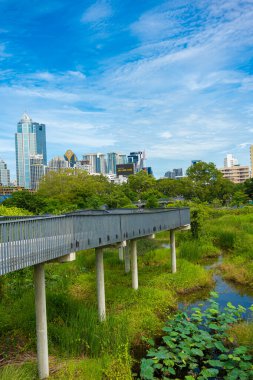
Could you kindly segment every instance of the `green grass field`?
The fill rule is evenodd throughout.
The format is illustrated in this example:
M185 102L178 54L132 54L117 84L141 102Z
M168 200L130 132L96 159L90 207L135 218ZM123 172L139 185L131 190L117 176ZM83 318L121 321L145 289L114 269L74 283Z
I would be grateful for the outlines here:
M139 288L137 292L131 288L131 274L124 274L124 264L118 260L118 250L106 249L104 255L107 320L100 324L97 317L95 263L95 255L93 250L78 253L76 261L68 264L46 264L48 335L52 379L69 379L73 378L88 379L131 379L131 367L135 363L131 353L137 349L145 352L145 344L142 340L142 336L149 337L158 336L166 316L177 308L178 293L195 291L200 288L210 288L212 284L211 276L200 265L178 258L178 272L172 276L170 265L170 250L166 248L157 248L161 243L152 241L141 241L138 246L139 254L138 260L139 268ZM1 338L0 349L6 361L13 364L4 368L0 378L25 379L36 379L36 365L35 356L36 346L33 283L31 268L4 276L0 309L0 318ZM28 355L28 359L22 365L13 363L22 363Z

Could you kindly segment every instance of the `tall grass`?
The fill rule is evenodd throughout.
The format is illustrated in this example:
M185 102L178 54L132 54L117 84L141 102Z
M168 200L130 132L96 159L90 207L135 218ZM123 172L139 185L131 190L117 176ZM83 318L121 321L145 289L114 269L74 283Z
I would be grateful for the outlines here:
M182 241L180 245L179 256L179 257L187 260L193 262L199 262L202 260L206 258L215 257L219 255L220 251L217 247L214 246L211 242L205 241L198 239L199 240L194 240Z
M227 229L221 230L217 228L216 228L214 236L214 243L219 247L224 250L233 250L235 247L236 236L235 231Z
M30 380L35 379L35 376L32 375L30 370L27 368L18 366L8 365L1 369L0 370L0 379L3 380Z
M48 330L50 347L53 351L57 351L63 355L74 356L87 355L91 357L97 357L106 352L109 354L115 353L121 344L126 344L128 340L128 325L127 320L120 320L113 316L108 316L105 322L101 323L98 320L97 308L86 305L72 299L68 296L48 294Z
M233 326L230 331L230 334L233 338L236 343L236 344L241 345L247 346L252 354L253 354L253 322L249 322L245 321L245 322L240 323Z

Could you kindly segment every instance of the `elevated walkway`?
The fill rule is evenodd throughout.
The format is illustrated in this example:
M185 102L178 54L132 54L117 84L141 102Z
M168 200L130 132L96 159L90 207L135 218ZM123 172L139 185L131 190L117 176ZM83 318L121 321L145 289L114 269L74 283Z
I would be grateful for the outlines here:
M105 211L95 210L85 210L57 216L13 217L0 217L0 276L27 267L34 266L35 305L36 313L37 348L39 378L43 379L49 377L46 306L44 263L53 261L66 262L75 260L75 252L95 248L96 260L97 286L98 314L101 321L105 319L106 313L103 255L103 248L110 246L115 246L119 248L119 258L125 260L125 272L132 271L132 287L137 290L138 284L137 247L136 241L141 238L151 237L157 232L170 230L171 256L172 273L176 272L175 229L190 229L190 213L189 208L161 209L118 209Z

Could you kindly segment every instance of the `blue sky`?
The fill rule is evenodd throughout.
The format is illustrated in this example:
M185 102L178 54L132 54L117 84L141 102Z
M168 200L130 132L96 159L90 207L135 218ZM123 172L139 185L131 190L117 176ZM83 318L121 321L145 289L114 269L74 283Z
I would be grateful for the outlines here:
M76 1L62 0L41 1L33 0L0 0L0 157L6 161L11 170L11 177L15 179L15 155L14 136L17 122L25 111L36 121L47 124L47 143L49 159L56 155L61 155L70 147L80 158L83 153L118 151L123 153L146 149L147 165L152 165L156 176L162 176L164 172L175 167L187 168L193 158L214 162L221 167L226 153L233 153L239 160L240 164L249 164L249 146L253 140L253 0L192 0L185 1L123 0Z

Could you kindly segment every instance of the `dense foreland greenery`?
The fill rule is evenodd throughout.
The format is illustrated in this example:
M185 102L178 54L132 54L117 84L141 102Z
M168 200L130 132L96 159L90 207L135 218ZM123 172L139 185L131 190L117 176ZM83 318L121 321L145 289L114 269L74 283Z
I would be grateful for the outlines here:
M74 175L70 172L50 173L43 181L37 193L17 192L0 209L0 215L21 215L65 212L83 208L98 208L105 204L109 207L132 207L132 202L145 199L149 207L157 207L159 199L183 196L185 200L172 203L167 206L191 206L191 231L176 232L178 270L176 274L171 274L169 249L165 244L169 244L169 232L163 232L157 235L155 240L139 240L138 245L139 291L131 289L131 274L124 274L124 265L118 258L117 249L105 249L105 275L107 319L103 324L98 322L96 303L95 258L93 250L78 253L76 262L46 265L48 329L51 379L126 380L139 377L152 379L151 373L156 374L168 365L163 357L157 358L157 352L170 349L174 356L169 364L170 370L157 378L176 378L188 379L215 378L222 362L228 367L225 375L230 379L250 379L252 367L253 327L248 321L229 321L229 315L224 317L213 300L211 309L203 313L196 308L194 318L176 312L179 301L187 302L200 297L207 298L214 285L212 271L204 269L203 263L222 254L223 260L216 269L226 279L249 288L253 285L253 206L231 207L246 204L253 195L253 183L250 179L243 185L238 186L224 180L213 164L199 163L187 171L188 177L178 180L163 179L157 180L143 172L129 178L128 184L118 185L111 184L102 176L90 176L83 172ZM28 380L37 379L33 274L30 268L1 277L0 326L0 366L0 376L2 380L16 379ZM214 345L215 358L211 357L209 351L202 350L203 359L197 345L188 359L176 354L182 351L180 344L186 347L189 342L186 332L190 331L190 338L196 338L195 319L209 318L208 334L200 333ZM183 324L185 331L174 337L166 332L176 324L179 328ZM193 363L191 372L183 370L182 362ZM140 369L141 358L145 358L147 349L151 350L148 357ZM199 370L193 371L195 362L200 363ZM168 338L162 339L165 333ZM234 310L229 304L228 309Z
M30 193L26 191L15 192L12 197L3 203L7 206L13 206L25 209L35 214L52 213L62 213L74 210L87 208L96 209L106 204L109 208L132 207L132 202L136 202L140 200L147 201L147 207L157 207L159 199L166 198L182 197L186 200L193 200L197 202L206 202L217 207L228 205L240 205L248 202L253 196L253 180L251 179L240 185L236 185L228 180L223 178L222 174L218 171L213 163L200 162L190 167L187 171L187 177L180 179L156 179L150 175L143 171L129 177L128 183L118 185L111 183L103 176L92 176L82 171L77 171L67 170L60 172L50 172L41 182L39 190L35 193Z

